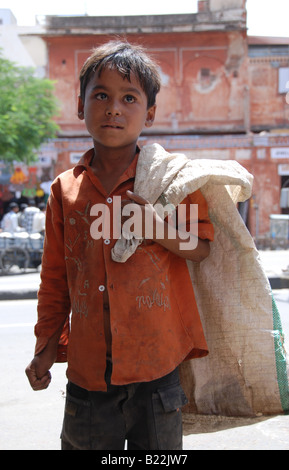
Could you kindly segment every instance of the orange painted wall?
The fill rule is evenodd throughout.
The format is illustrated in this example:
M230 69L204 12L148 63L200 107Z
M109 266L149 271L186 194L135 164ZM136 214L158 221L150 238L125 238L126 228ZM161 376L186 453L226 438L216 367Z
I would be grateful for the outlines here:
M224 131L244 130L245 122L244 89L247 83L247 49L245 33L237 32L209 32L204 33L168 33L141 35L128 35L127 39L134 43L142 44L157 61L160 66L163 84L162 89L158 97L158 110L153 132L200 132L204 130L213 132ZM63 131L84 131L83 123L79 122L76 113L78 90L78 74L83 63L89 55L92 48L112 38L107 36L68 36L46 38L49 56L49 78L56 80L56 93L61 105L61 114L57 119Z
M279 67L288 67L289 62L287 57L270 57L251 58L249 68L249 81L251 101L250 105L251 111L251 125L253 129L272 128L281 128L285 126L289 127L289 107L286 101L284 93L279 93L278 87L279 77ZM274 67L274 62L279 64Z

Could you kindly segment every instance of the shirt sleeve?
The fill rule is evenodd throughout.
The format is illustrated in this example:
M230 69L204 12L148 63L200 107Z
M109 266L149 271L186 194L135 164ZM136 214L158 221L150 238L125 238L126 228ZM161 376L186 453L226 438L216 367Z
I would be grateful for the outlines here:
M209 216L208 205L201 191L197 189L197 191L189 195L185 198L177 208L178 212L177 220L179 229L186 227L186 231L197 235L199 239L213 241L214 239L214 228ZM180 211L180 205L184 208Z
M44 248L42 260L41 278L41 282L38 294L38 320L35 327L36 343L35 354L39 354L46 346L50 338L61 328L63 329L60 341L57 362L64 362L66 359L66 347L68 342L69 328L70 300L67 279L64 246L64 224L62 207L61 202L61 193L60 182L56 182L51 190L51 194L48 201L46 213L46 222Z

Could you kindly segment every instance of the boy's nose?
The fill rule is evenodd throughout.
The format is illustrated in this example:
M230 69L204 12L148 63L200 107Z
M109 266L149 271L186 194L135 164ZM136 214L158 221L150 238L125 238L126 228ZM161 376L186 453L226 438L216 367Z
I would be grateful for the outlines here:
M108 105L106 111L106 115L109 116L117 116L121 114L120 108L117 102L113 102L109 104Z

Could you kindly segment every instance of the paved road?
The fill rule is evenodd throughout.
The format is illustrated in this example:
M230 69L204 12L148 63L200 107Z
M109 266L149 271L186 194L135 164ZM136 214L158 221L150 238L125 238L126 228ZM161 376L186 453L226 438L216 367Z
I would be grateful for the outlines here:
M65 364L56 364L53 372L53 382L48 390L37 393L33 392L29 385L24 372L26 366L33 356L33 349L35 343L33 329L36 318L36 300L27 300L23 301L0 301L0 378L1 382L0 405L0 450L41 450L58 449L64 401L62 395L65 388Z
M33 328L36 318L36 300L25 300L23 301L0 301L0 372L1 382L0 405L0 450L57 450L61 447L59 437L62 423L64 403L64 394L66 381L65 374L66 364L54 364L52 371L53 380L47 391L37 392L32 391L24 374L24 369L33 356L34 339ZM194 433L190 432L191 426L185 426L184 445L184 450L209 450L252 449L289 450L289 416L278 416L269 418L262 418L255 420L238 419L230 422L231 429L224 429L228 423L218 417L199 419ZM283 322L285 333L289 339L289 290L284 289L275 292Z

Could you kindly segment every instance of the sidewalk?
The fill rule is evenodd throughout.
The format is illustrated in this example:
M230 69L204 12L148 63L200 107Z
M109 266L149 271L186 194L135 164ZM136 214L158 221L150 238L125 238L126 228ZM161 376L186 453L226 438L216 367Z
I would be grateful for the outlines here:
M270 281L272 289L276 289L289 288L289 250L270 250L266 251L259 251L260 257L264 267L266 273Z
M9 275L5 276L0 275L0 300L36 299L40 281L40 273L29 269L27 272L22 274L19 270ZM289 270L286 272L283 271L289 266L289 250L269 250L267 251L259 251L262 262L266 273L271 283L272 289L278 289L289 288Z
M16 271L8 275L0 275L0 300L15 300L36 299L39 287L40 281L40 273L36 271L29 270L24 273L14 270Z

